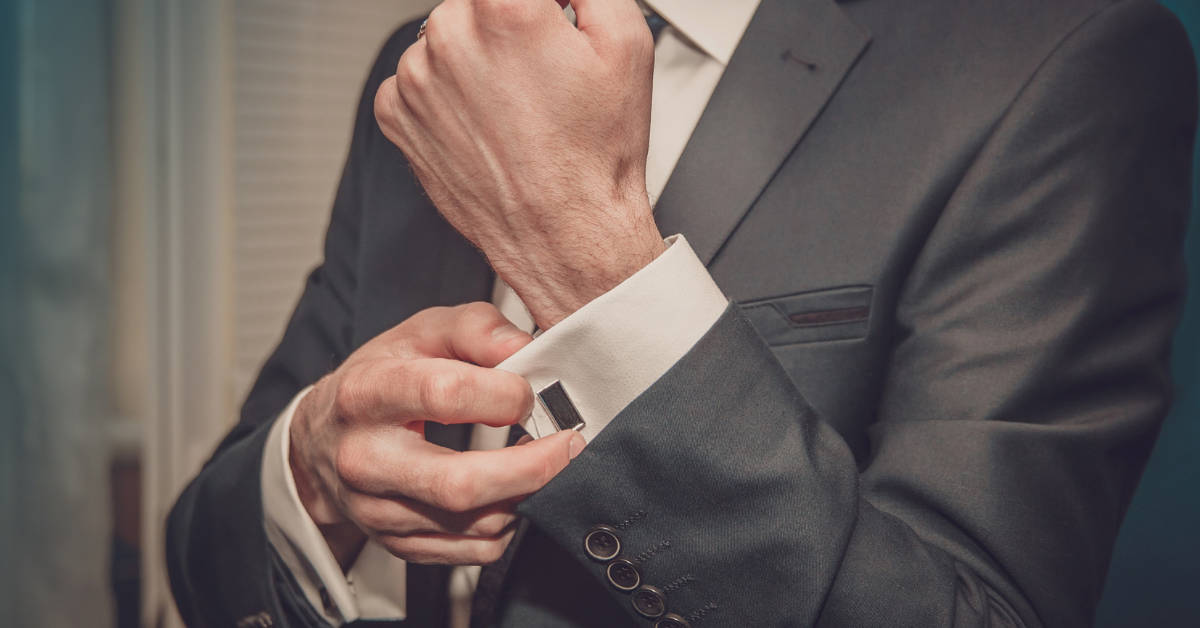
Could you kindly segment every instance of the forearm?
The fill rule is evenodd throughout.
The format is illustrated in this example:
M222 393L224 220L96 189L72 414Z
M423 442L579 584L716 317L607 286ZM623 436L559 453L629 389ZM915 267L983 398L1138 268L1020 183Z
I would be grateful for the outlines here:
M1013 592L998 573L975 574L938 546L922 541L925 532L879 510L860 493L857 467L843 441L809 407L751 325L732 306L706 336L672 370L623 411L557 479L519 508L599 579L606 581L606 568L583 555L583 539L595 524L620 527L621 557L637 560L643 583L664 590L682 579L688 582L666 595L668 610L685 617L701 612L714 625L813 625L824 616L834 625L987 626L992 610L984 605L973 615L955 607L962 586ZM1018 606L1026 617L1036 618L1018 594L1013 603L996 594L1000 608ZM620 605L635 617L628 596L608 587Z

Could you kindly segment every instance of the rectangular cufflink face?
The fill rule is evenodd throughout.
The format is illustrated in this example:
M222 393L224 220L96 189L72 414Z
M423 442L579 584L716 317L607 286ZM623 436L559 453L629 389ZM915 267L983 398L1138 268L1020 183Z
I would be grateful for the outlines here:
M579 430L584 427L585 423L567 394L560 381L556 380L536 394L559 430Z

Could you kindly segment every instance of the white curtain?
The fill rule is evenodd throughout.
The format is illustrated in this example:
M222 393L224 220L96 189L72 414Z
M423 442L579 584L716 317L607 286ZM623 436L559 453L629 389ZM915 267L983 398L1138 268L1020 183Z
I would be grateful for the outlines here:
M0 627L104 627L112 624L108 571L110 528L108 472L106 351L110 188L108 168L109 153L107 3L103 0L6 0L0 20L5 107L0 108L7 133L1 134L3 205L0 218L0 280L0 478Z

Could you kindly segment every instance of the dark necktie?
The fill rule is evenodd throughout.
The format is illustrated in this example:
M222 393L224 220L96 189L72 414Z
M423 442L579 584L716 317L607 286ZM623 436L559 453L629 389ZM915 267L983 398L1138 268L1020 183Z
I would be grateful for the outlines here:
M528 526L528 522L522 518L517 525L517 530L510 544L500 559L495 563L483 567L472 599L470 624L471 628L486 628L491 626L496 604L503 587L503 582L513 557ZM509 435L508 446L512 446L527 433L520 425L513 425Z
M657 13L651 12L644 17L655 41L657 41L663 29L667 26L667 22L660 16Z

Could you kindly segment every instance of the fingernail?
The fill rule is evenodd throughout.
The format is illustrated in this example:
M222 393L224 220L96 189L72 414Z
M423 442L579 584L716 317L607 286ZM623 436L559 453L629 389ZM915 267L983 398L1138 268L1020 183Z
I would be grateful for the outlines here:
M577 433L571 437L569 445L569 455L572 460L576 458L579 453L583 450L586 445L585 439Z
M509 324L496 328L492 333L492 341L496 344L502 344L525 333L514 325Z

